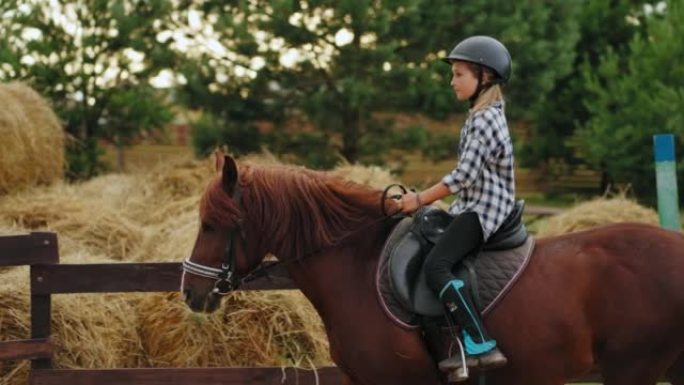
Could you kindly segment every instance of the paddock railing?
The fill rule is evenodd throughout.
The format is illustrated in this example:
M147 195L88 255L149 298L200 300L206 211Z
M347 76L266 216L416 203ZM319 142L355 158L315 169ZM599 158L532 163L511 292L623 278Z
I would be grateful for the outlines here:
M34 232L26 235L0 236L0 266L30 266L31 340L0 342L0 360L32 360L28 384L37 385L71 384L76 385L105 384L110 385L151 384L177 385L181 384L226 385L252 384L257 385L317 385L340 384L342 380L339 370L335 367L324 367L313 370L297 368L265 367L187 368L55 369L52 364L53 346L50 340L51 294L134 292L178 292L182 272L180 263L59 264L58 241L56 234L47 232ZM240 290L279 290L296 288L284 269L275 266L268 275L243 286ZM600 382L600 377L593 375L581 379L576 382Z

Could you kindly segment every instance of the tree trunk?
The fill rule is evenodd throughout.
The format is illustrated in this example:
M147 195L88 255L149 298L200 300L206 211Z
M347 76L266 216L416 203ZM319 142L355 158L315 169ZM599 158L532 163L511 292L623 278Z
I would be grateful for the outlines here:
M342 154L347 161L353 164L359 160L359 146L360 120L360 115L358 111L346 111L343 116L343 124L344 126Z
M115 141L117 158L117 172L122 173L124 172L124 146L121 138L118 134L114 136Z
M604 194L610 190L613 186L613 179L608 171L604 168L602 168L601 172L600 185L599 187L600 189L599 193Z

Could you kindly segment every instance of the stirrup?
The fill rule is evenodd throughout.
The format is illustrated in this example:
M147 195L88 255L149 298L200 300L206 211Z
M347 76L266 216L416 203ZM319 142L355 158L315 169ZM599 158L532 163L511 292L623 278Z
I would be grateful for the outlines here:
M438 367L441 371L446 372L451 372L463 368L463 361L459 355L454 355L439 362ZM466 356L465 361L468 368L473 368L479 365L479 359L474 356Z
M447 382L450 383L457 383L466 381L470 378L469 377L466 371L462 368L462 367L458 369L450 372L449 373L447 377Z
M478 359L478 369L483 370L483 371L496 369L502 367L506 365L508 361L506 357L498 348L494 348L488 352L481 355Z
M439 362L437 367L442 371L448 373L447 380L450 383L466 381L469 377L469 367L475 367L478 363L478 358L471 356L466 356L464 347L459 337L457 335L455 338L459 348L459 354L451 355L450 357Z

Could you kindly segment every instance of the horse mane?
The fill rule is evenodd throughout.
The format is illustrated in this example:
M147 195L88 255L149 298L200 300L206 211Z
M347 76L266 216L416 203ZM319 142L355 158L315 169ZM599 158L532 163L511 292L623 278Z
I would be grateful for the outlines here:
M382 217L380 206L381 192L345 179L332 172L313 171L302 167L281 165L262 167L246 163L239 165L239 184L242 194L239 207L222 188L219 175L209 185L200 203L200 214L202 218L228 229L234 228L237 222L243 221L246 229L259 232L274 250L269 250L281 258L301 257L345 241L356 232L363 233L362 226L371 226L374 222L378 223Z

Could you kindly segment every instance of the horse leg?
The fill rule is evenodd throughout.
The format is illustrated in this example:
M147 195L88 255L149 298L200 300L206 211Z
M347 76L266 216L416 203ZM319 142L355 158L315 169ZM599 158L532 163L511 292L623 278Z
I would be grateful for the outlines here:
M667 378L669 382L673 385L684 385L684 355L681 355L675 363L675 364L670 367L667 373Z

